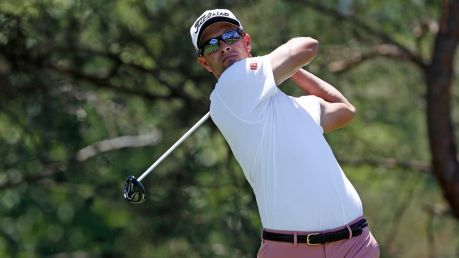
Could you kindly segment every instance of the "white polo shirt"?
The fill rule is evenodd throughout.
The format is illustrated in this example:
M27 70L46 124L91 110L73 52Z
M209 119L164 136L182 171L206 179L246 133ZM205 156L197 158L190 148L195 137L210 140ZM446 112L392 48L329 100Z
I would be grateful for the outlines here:
M222 133L232 150L255 194L263 227L277 230L310 231L325 230L342 226L363 214L361 201L356 191L344 174L323 135L323 130L320 124L320 104L317 96L305 96L298 98L288 96L278 89L274 80L269 56L241 59L228 68L220 77L210 97L211 101L210 113L212 119Z

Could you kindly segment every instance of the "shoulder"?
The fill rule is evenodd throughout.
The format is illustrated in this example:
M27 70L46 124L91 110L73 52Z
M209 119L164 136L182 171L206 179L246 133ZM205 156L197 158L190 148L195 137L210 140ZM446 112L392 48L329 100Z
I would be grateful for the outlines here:
M236 62L225 70L222 74L218 80L217 85L222 83L233 82L237 82L242 80L246 80L248 76L261 75L259 74L265 75L267 71L272 71L269 56L259 56L255 57L251 57L240 60Z

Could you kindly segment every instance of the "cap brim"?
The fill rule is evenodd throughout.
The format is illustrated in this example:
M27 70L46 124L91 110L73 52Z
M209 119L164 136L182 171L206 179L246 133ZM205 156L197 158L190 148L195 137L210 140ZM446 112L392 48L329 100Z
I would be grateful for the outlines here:
M199 48L199 46L200 38L206 28L215 23L220 22L224 22L232 24L238 27L241 27L240 23L238 21L231 18L223 17L214 17L209 19L201 26L201 27L197 37L197 44Z

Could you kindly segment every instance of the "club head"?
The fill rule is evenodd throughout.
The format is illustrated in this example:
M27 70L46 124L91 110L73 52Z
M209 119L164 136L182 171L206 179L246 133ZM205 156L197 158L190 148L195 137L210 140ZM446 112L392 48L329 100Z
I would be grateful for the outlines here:
M141 203L145 201L145 190L141 182L137 180L134 176L128 176L125 181L124 188L124 197L128 202L133 203Z

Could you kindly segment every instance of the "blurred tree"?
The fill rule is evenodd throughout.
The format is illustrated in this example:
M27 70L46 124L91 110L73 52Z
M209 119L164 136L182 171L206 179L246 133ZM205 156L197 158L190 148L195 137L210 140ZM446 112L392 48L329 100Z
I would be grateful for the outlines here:
M127 205L121 195L123 177L139 174L207 111L214 78L197 65L188 30L195 17L205 9L218 7L233 9L253 38L254 54L263 55L293 36L310 35L321 41L321 54L307 68L338 86L358 107L360 114L351 126L327 136L346 171L361 193L369 218L386 257L425 257L429 256L458 257L458 224L444 215L442 199L429 171L455 178L458 173L436 168L458 169L452 159L454 155L453 120L459 116L450 99L457 101L459 94L452 86L457 35L456 17L457 1L368 1L348 0L300 1L209 1L115 0L107 1L5 0L0 2L0 246L0 257L254 257L258 248L260 224L253 195L222 136L210 122L206 123L145 180L149 202L139 206ZM431 126L440 128L445 134L438 138L436 129L431 132L434 139L432 152L449 151L429 167L428 131L424 126L424 89L420 87L427 77L433 93L428 93L443 100L425 99L435 105L432 110L444 109ZM457 191L456 181L445 180L446 191ZM302 94L287 84L282 89L292 94ZM426 240L428 244L422 249L416 244ZM306 8L299 8L299 3L307 3ZM374 59L382 55L391 59ZM444 48L439 42L450 42ZM446 71L445 77L435 77Z
M299 2L321 13L351 24L356 33L365 33L370 37L376 38L378 42L368 52L358 54L349 60L334 63L331 68L336 72L345 72L366 61L379 57L388 57L412 63L419 68L424 76L427 88L426 95L426 112L428 131L432 161L432 171L436 176L443 190L444 195L449 204L454 215L459 219L459 165L454 126L452 118L452 89L455 66L455 55L459 40L459 0L443 0L439 7L440 15L439 21L422 18L416 22L413 33L416 49L411 49L391 35L374 28L364 21L351 14L335 10L313 1L304 0L292 1ZM422 45L427 33L435 33L433 47L429 58L425 59L422 50L427 47ZM340 1L348 13L351 1Z

